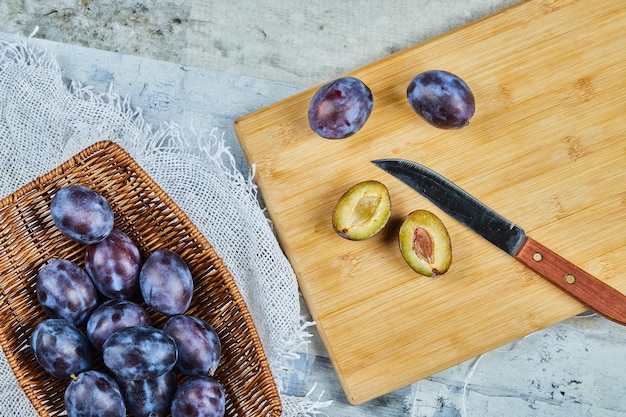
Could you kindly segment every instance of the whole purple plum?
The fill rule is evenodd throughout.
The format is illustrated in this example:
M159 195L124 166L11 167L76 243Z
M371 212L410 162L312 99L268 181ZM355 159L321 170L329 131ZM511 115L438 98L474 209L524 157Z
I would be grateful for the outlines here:
M97 292L91 280L85 271L73 262L66 260L57 259L48 263L39 271L36 282L36 295L40 304L49 317L65 319L76 325L82 325L97 306Z
M118 383L128 409L135 417L166 417L170 415L171 403L177 388L177 376L174 370L157 377L141 380L127 380L118 378Z
M88 246L85 255L85 269L92 279L97 290L107 298L121 298L128 299L135 295L139 288L138 280L141 258L140 252L134 242L124 233L114 228L106 238L99 242Z
M191 416L202 417L223 417L225 413L225 395L224 390L220 383L210 377L191 377L183 382L176 392L172 401L171 414L172 417L187 417Z
M109 336L117 331L127 327L138 326L148 326L152 325L152 321L145 309L140 305L128 300L118 299L113 299L105 302L98 306L92 313L87 321L86 328L86 335L93 346L98 350L102 350L102 346Z
M321 137L329 139L341 139L351 136L361 129L371 114L373 107L373 96L370 89L360 80L354 77L342 77L329 82L318 89L310 102L308 110L308 119L311 129Z
M71 374L77 374L90 368L93 360L93 351L86 336L75 326L63 319L45 319L36 325L30 337L30 348L37 362L49 374L61 379L70 379Z
M174 339L164 331L150 326L133 326L119 330L111 335L102 346L104 364L119 378L131 380L138 380L158 377L172 370L176 364L178 352Z
M68 417L125 417L127 412L123 397L117 383L109 376L101 372L93 370L88 370L73 377L64 394L64 403Z
M91 244L96 243L106 238L113 228L114 224L114 214L107 201L103 196L88 187L77 185L69 185L59 189L53 198L50 207L51 216L55 224L62 233L71 239L83 244Z
M162 328L175 339L178 349L178 360L175 368L185 375L194 376L212 376L218 366L221 355L221 343L218 335L212 326L205 321L197 317L184 315L176 315L168 319Z
M430 124L440 129L459 129L467 126L475 111L475 98L470 88L461 78L449 72L440 70L433 70L419 73L409 84L407 90L407 99L412 109L422 118Z
M142 266L139 277L140 290L144 300L152 309L164 315L171 316L184 313L190 305L193 294L193 280L189 268L176 252L166 249L160 249L151 253Z

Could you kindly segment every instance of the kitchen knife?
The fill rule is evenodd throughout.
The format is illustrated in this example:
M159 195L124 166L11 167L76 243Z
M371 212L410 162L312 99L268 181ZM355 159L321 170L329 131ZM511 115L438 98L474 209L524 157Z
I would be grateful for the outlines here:
M626 296L612 287L578 267L526 235L523 229L500 215L447 179L423 165L411 161L399 159L380 159L371 162L403 182L421 194L445 212L541 276L559 287L582 303L603 316L622 325L626 324Z

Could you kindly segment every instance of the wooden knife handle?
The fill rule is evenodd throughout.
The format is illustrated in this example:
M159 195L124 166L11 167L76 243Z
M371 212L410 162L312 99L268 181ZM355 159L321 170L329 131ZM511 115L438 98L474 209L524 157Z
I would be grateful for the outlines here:
M527 236L514 258L532 270L562 289L582 303L603 316L622 325L626 325L626 296L612 287L573 264Z

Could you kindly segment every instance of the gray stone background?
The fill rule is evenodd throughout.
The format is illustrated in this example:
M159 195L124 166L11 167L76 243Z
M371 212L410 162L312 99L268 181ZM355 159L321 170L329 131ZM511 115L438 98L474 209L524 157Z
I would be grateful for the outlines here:
M514 4L520 0L405 0L383 1L350 0L346 1L266 0L255 1L243 0L115 0L107 1L85 0L3 0L0 4L0 31L28 35L38 26L37 37L82 46L257 77L270 80L304 86L309 86L354 69L425 40L496 12Z

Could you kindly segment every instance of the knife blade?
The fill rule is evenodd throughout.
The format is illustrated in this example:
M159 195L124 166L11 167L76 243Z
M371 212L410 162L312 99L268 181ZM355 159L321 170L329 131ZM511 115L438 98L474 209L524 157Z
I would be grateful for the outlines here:
M597 313L619 324L626 325L626 296L606 283L590 274L528 236L520 226L508 220L438 173L416 162L394 158L374 160L372 163L395 177L425 197L449 215L493 244L533 271L557 286Z

